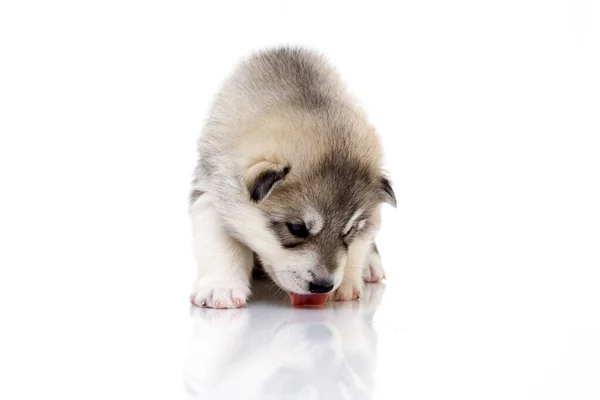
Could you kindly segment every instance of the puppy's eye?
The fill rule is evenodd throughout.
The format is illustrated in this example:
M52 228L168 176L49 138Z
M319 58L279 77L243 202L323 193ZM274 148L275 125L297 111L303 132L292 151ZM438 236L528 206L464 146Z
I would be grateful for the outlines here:
M288 230L289 230L291 234L297 237L301 238L305 238L307 237L309 233L307 228L305 224L303 223L297 224L291 223L287 223Z

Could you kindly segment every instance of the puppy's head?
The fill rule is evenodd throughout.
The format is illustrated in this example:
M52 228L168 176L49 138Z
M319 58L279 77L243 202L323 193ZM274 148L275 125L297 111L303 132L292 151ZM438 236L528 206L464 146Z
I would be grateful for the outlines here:
M396 200L389 181L382 175L379 169L355 159L340 157L331 157L318 162L314 168L299 168L283 163L259 162L248 169L245 178L250 200L260 211L265 235L256 238L256 244L251 237L248 243L258 255L266 271L277 284L286 291L302 294L331 292L341 284L347 257L354 257L353 252L370 246L379 223L379 207L382 202L387 202L395 206ZM266 234L271 238L269 245L262 239Z

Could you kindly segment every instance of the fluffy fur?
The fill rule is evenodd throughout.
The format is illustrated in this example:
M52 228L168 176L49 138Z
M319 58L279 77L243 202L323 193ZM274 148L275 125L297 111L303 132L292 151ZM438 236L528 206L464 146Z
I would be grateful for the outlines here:
M321 56L303 49L281 48L258 53L240 64L217 95L202 135L198 142L199 160L194 175L190 206L198 274L191 299L196 305L220 308L238 307L244 304L249 294L249 282L255 253L271 278L285 291L309 294L310 282L333 284L332 300L348 300L360 297L364 278L377 280L384 276L374 244L374 238L380 222L380 204L386 202L395 205L395 198L389 182L382 174L382 152L378 137L353 99L347 94L337 74ZM307 237L299 237L293 234L289 224L306 226Z

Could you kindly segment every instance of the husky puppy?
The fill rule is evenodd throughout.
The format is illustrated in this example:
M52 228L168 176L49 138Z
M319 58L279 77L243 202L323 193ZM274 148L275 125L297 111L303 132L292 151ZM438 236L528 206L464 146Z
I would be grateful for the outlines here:
M216 97L198 144L199 161L194 173L189 210L192 222L194 252L198 266L198 276L190 299L195 305L216 308L236 308L244 305L250 293L250 283L254 254L259 259L266 272L278 286L291 294L307 295L328 293L331 300L353 300L360 296L364 281L380 281L384 276L374 239L380 224L380 206L384 201L395 206L396 200L389 181L382 172L382 148L374 129L342 84L338 75L320 55L301 48L278 48L258 53L241 63L225 83Z

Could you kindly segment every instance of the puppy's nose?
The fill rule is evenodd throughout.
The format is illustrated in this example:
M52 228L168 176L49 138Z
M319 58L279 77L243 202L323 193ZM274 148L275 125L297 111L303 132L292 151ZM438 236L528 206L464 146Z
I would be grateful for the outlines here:
M309 291L312 293L327 293L333 290L334 285L333 285L331 281L325 280L316 280L314 281L309 283Z

